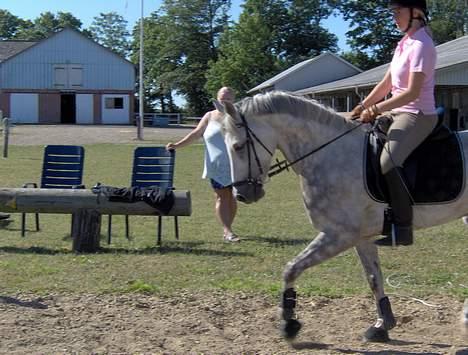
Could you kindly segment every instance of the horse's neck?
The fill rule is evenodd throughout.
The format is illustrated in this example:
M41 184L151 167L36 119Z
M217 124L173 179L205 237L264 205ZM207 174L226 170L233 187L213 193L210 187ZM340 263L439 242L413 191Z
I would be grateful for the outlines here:
M288 115L282 116L271 122L278 133L278 148L289 162L294 161L309 153L315 149L337 137L353 127L340 121L340 117L331 117L329 118L339 120L336 122L329 122L325 119L315 119L310 117L304 118L295 117ZM300 173L302 163L293 167L296 173ZM323 114L329 115L333 115L333 113L324 112Z

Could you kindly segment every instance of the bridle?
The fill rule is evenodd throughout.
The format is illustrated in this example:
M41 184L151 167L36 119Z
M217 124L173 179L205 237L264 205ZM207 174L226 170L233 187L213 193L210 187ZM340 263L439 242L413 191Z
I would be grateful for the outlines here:
M246 143L248 158L248 177L244 180L233 182L232 186L237 187L237 186L250 185L256 188L262 187L263 185L262 181L259 177L265 173L262 167L255 147L254 140L258 142L263 149L265 149L273 158L273 154L271 151L258 137L249 126L245 117L240 111L239 114L242 122L235 125L238 129L244 127L246 136ZM276 158L276 163L269 168L268 177L274 176L285 170L289 171L289 167L310 156L363 125L364 123L360 122L360 123L348 130L316 148L306 154L291 162L286 160L280 161ZM252 173L252 152L260 174L258 178L253 178Z
M262 180L258 177L253 179L252 172L252 152L255 159L256 164L261 176L265 173L261 165L254 142L254 139L259 143L261 147L267 151L272 157L274 155L269 148L264 144L252 130L249 126L245 117L241 112L239 114L243 123L236 124L236 128L245 128L246 140L245 144L247 148L248 162L248 175L246 179L241 181L233 182L232 186L236 187L244 185L250 185L255 188L263 186Z

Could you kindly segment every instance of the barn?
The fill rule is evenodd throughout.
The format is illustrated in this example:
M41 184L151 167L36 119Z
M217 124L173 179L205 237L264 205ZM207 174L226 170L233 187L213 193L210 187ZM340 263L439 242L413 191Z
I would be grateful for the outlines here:
M276 75L248 91L249 94L252 94L274 90L295 91L352 76L362 72L362 71L336 54L327 52L310 59L301 62Z
M131 124L134 110L135 66L129 61L95 42L76 30L65 28L40 41L35 42L23 41L0 41L0 108L3 112L3 116L11 118L14 124Z
M436 104L445 108L445 121L453 129L463 129L468 127L468 36L464 36L457 39L447 42L436 47L438 57L436 68L436 83L435 92ZM297 94L304 95L316 99L340 112L349 112L360 100L360 95L365 97L382 78L388 69L389 63L347 78L319 85L296 91Z

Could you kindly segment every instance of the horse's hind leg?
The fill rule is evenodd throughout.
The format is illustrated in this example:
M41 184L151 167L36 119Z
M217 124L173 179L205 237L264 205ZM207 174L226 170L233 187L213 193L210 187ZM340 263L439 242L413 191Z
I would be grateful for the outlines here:
M380 342L384 342L389 341L388 330L392 329L396 324L395 320L388 297L384 293L383 281L377 249L376 245L370 241L366 240L355 246L365 272L376 302L378 317L376 324L372 326L365 332L364 336L367 341Z
M299 322L295 319L296 293L294 289L294 284L297 279L305 270L322 262L330 258L351 247L355 242L353 236L349 234L332 232L321 232L293 261L288 263L285 269L283 277L284 279L284 285L281 309L281 314L283 321L283 335L287 338L294 338L300 330L301 326Z

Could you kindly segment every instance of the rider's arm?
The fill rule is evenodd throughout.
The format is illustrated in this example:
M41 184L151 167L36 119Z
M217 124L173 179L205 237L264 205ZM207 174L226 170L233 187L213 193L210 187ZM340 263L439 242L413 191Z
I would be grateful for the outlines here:
M420 95L421 91L425 78L425 74L422 72L410 72L409 83L408 89L403 92L402 93L382 102L376 104L378 111L381 112L389 111L396 108L406 105L411 102L416 100Z
M167 149L175 149L180 148L186 146L199 139L202 137L208 124L211 112L207 112L209 113L206 113L198 124L196 128L179 141L175 143L168 143L166 146Z
M384 77L374 88L368 96L364 99L362 103L366 109L367 108L370 107L383 99L387 95L389 94L392 88L391 77L391 73L389 68Z

